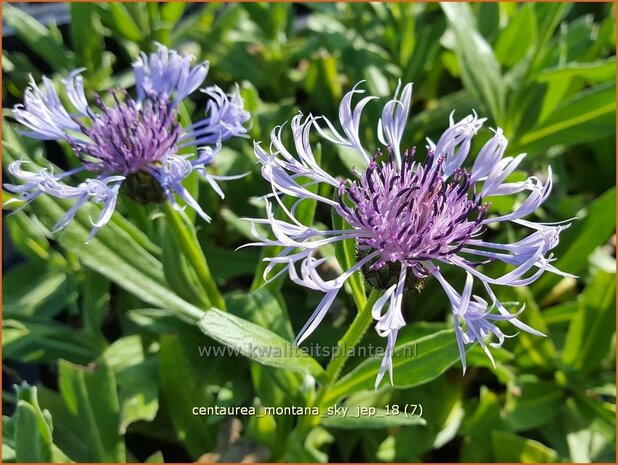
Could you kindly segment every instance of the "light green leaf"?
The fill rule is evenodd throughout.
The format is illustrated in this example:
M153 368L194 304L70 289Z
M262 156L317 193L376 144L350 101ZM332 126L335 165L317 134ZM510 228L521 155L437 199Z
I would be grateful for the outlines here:
M293 346L286 340L267 329L228 313L215 309L208 310L198 323L198 327L208 336L249 358L265 365L277 367L309 374L319 378L323 375L324 371L317 361L303 353L302 349Z
M533 4L521 5L517 13L510 18L506 28L499 35L495 47L495 51L496 59L502 64L510 67L514 65L524 58L530 49L535 44L537 37L537 26Z
M480 99L486 106L496 124L501 125L504 113L505 97L505 89L499 65L496 60L491 47L479 33L469 3L441 3L442 8L455 35L455 52L459 61L464 85L467 90Z
M53 69L58 71L62 70L64 71L74 69L74 55L61 43L54 39L49 29L20 9L13 6L8 3L3 6L3 11L2 18L9 26L13 27L18 36L34 53L48 64Z
M12 427L14 430L14 436L13 441L15 453L15 458L17 462L50 462L54 460L53 454L52 429L51 418L48 411L41 409L38 402L37 391L36 387L25 386L17 387L17 395L18 399L16 411L13 418L14 423Z
M21 254L30 261L48 264L52 258L59 258L57 254L55 257L48 240L43 233L41 226L32 218L22 211L18 212L14 212L6 218L5 225L11 237L12 242ZM3 202L5 202L4 196L5 192L3 190Z
M4 318L17 315L33 315L40 309L47 315L53 315L63 308L69 299L67 284L67 276L64 272L57 270L45 270L30 263L26 263L13 268L3 276L3 314Z
M105 347L107 343L102 331L103 322L108 311L108 307L110 299L110 281L99 274L89 269L85 269L85 278L83 284L82 291L83 301L82 306L84 325L84 330L95 339L101 347Z
M145 463L165 463L164 458L161 452L162 451L157 451L149 456L144 462ZM174 3L169 3L172 4L176 4Z
M110 3L108 4L112 17L114 26L123 37L131 41L138 42L144 38L144 33L137 24L129 11L125 5L121 3Z
M169 23L173 25L179 21L185 11L187 4L182 2L168 2L160 4L160 12L162 20Z
M266 328L284 338L290 340L294 338L294 334L286 312L272 293L266 289L248 295L240 292L236 292L226 296L226 303L229 312L237 316Z
M615 82L610 82L584 90L557 107L547 119L524 134L514 143L513 152L519 152L523 151L539 153L554 145L565 145L569 146L585 142L592 142L615 133L615 115L616 107Z
M346 415L330 415L324 416L320 422L321 426L332 428L353 430L360 429L382 429L391 427L415 425L425 425L426 421L418 415L411 415L407 416L402 413L395 415L391 414L389 415L385 409L376 409L374 413L370 416L362 412L357 408L350 408Z
M494 457L497 462L536 463L548 463L555 462L557 458L557 453L553 450L534 440L524 438L514 434L502 431L492 431L491 436L491 440L494 453Z

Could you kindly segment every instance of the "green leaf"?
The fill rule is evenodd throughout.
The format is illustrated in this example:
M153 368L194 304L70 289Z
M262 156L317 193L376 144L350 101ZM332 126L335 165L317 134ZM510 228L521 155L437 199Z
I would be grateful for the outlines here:
M293 340L294 334L285 307L266 287L249 295L236 292L226 297L227 310L232 314L268 329L287 340ZM254 388L262 403L270 405L304 404L303 393L301 389L303 378L301 373L255 364L251 368L251 374ZM287 422L286 430L291 427L290 419L282 417L277 418L277 423Z
M93 86L110 75L112 70L110 59L112 55L110 54L105 57L109 58L104 61L104 37L102 32L99 17L99 7L96 3L82 2L70 4L71 24L71 36L73 48L77 56L78 64L86 68L86 76L90 77L86 84Z
M205 407L214 405L214 399L211 394L207 393L200 389L187 364L182 362L186 360L186 356L179 342L179 334L167 334L162 336L160 340L159 369L160 389L162 402L164 402L177 434L178 438L187 449L191 457L195 460L205 453L213 449L216 444L216 431L204 421L204 418L192 413L192 407Z
M162 451L157 451L149 456L144 462L145 463L164 463L164 458L161 452ZM175 3L170 3L173 4Z
M576 400L579 395L574 398L568 398L561 409L555 421L547 424L540 430L546 442L568 460L575 463L606 462L612 463L614 461L616 440L615 431L615 409L611 406L602 414L595 409L589 412L589 408ZM598 421L603 416L611 416L614 424L608 428L604 426L601 430L598 425L604 421ZM601 407L602 404L595 401L591 401Z
M570 324L562 356L562 361L584 375L596 369L604 358L610 353L612 341L615 331L616 277L614 273L599 271L580 297L579 302L579 309L573 318Z
M102 462L125 462L125 448L123 440L119 434L120 412L114 373L104 360L100 359L95 366L83 367L61 360L59 364L59 385L62 396L70 412L80 421L83 441L88 445L88 457L72 457L77 461Z
M321 426L332 428L356 430L357 429L380 429L392 427L414 425L425 425L426 421L418 415L411 415L407 416L403 413L394 415L389 413L384 409L375 409L371 416L367 415L364 411L360 411L358 407L354 408L350 407L350 410L344 415L330 415L324 416L320 422Z
M226 296L226 303L229 312L237 316L266 328L284 338L291 341L294 337L294 334L287 313L272 293L266 289L247 295L238 291Z
M537 36L537 26L533 4L521 5L517 13L510 18L506 28L499 35L495 47L495 51L496 59L504 65L509 67L514 65L524 58L531 47L535 44Z
M341 82L338 75L337 60L335 56L324 51L311 59L305 78L305 86L306 92L310 95L318 109L325 113L329 113L333 111L335 106L333 102L339 102L343 93Z
M90 243L86 243L91 225L90 218L98 216L98 209L83 208L78 213L75 219L59 239L61 244L78 257L84 265L96 271L129 292L137 296L142 300L156 306L176 312L182 317L197 319L203 312L174 294L165 284L161 263L139 245L121 228L112 220L104 227ZM45 196L40 196L33 204L33 208L40 220L49 227L68 210L70 204ZM126 221L117 215L118 220Z
M168 2L166 3L160 4L161 6L160 10L161 18L164 22L167 22L174 25L179 21L183 14L186 8L187 4L180 2Z
M53 252L49 243L42 230L41 226L32 218L22 211L18 212L13 212L10 217L6 217L6 225L11 237L12 242L21 254L30 261L48 264L53 256Z
M54 39L49 29L39 22L21 10L7 3L3 7L3 21L14 29L17 35L34 53L48 64L53 69L57 71L66 71L74 68L74 55L60 42Z
M207 246L207 256L209 265L215 279L225 281L236 279L240 277L255 276L255 268L259 261L260 251L254 248L252 249L248 248L236 250L231 250L217 247L213 244ZM249 240L255 240L252 236Z
M444 32L445 26L445 21L443 20L430 25L425 23L420 27L416 26L413 53L411 57L403 67L402 72L402 82L419 82L419 79L424 77L424 73L430 70L441 48L440 43L440 38ZM419 17L416 21L420 21Z
M393 383L396 388L406 388L419 385L430 381L438 376L459 360L459 353L456 342L454 330L448 329L396 347L393 353L393 365L394 379ZM365 360L333 385L326 396L325 403L333 402L342 396L351 394L358 391L373 389L382 359L382 357L376 357Z
M459 115L468 114L478 105L478 100L470 96L468 92L463 90L451 93L444 96L437 100L431 102L431 105L426 109L414 115L409 125L413 132L412 140L417 144L421 144L425 143L425 137L432 133L441 134L444 129L448 126L449 116L452 111Z
M99 274L89 269L85 269L85 277L82 290L83 298L82 310L83 309L84 330L97 340L100 346L105 347L107 343L102 331L102 326L107 312L110 299L110 281Z
M3 318L19 315L33 315L40 309L47 315L54 315L63 308L70 299L67 286L67 275L59 270L45 270L30 263L26 263L13 268L4 275L3 282Z
M17 405L15 433L16 457L17 462L51 462L51 432L48 427L42 430L39 427L37 413L31 405L25 402L20 400Z
M460 459L463 462L489 462L491 459L491 446L487 440L492 431L504 429L504 422L501 416L501 408L497 395L485 386L481 386L479 400L474 410L466 416L462 425L460 433L467 437L462 448Z
M517 380L509 385L505 407L506 411L506 422L510 430L515 432L537 428L552 420L555 415L563 404L565 399L565 394L562 388L555 383L541 381L532 376L528 376Z
M113 24L119 33L125 38L131 41L138 42L144 39L144 34L127 8L127 6L122 3L110 3L108 4L113 20Z
M491 47L479 33L469 3L441 3L442 8L455 35L455 52L458 58L462 74L462 80L466 89L481 100L486 106L496 124L501 125L504 113L505 97L505 89L499 65L496 60Z
M558 106L548 118L525 133L514 143L513 152L525 151L539 153L554 145L563 145L570 146L585 142L592 142L615 133L615 117L616 105L615 82L609 82L582 91Z
M615 231L616 227L615 211L616 207L615 188L611 188L589 206L585 215L582 219L574 221L570 228L561 233L561 242L554 252L558 259L552 264L562 271L574 274L582 273L586 269L589 255L599 246L604 245ZM547 273L531 286L535 296L545 296L556 283L561 280L561 277Z
M267 329L228 313L215 309L208 310L198 323L198 327L208 336L249 358L265 365L277 367L308 374L318 378L322 376L324 371L317 361L303 353L302 349L293 346L286 340Z
M327 445L333 442L335 438L325 429L321 427L315 427L304 438L298 438L289 434L282 461L293 463L297 462L320 463L324 463L328 461L328 456L324 450L327 448Z
M120 419L120 433L125 434L129 425L139 420L152 421L155 417L159 408L159 380L157 360L154 356L146 357L143 348L140 336L134 335L120 338L108 347L104 355L110 366L114 371L119 389Z
M54 454L52 438L52 429L51 418L48 411L41 409L38 402L37 391L36 387L22 386L17 388L17 395L18 399L16 411L14 415L14 442L15 458L17 462L50 462L54 460Z
M616 69L616 57L611 57L606 59L590 62L581 63L577 62L568 63L555 67L547 68L538 74L537 79L540 82L546 82L564 80L568 80L576 77L580 77L590 84L598 84L611 80L615 77Z
M88 363L98 355L98 347L91 337L82 331L76 331L73 327L45 318L21 316L4 320L2 329L3 341L3 358L28 362L43 362L52 363L59 358L64 358L79 363Z
M557 453L553 450L534 440L525 438L511 433L500 431L491 431L491 441L494 453L494 459L498 462L533 463L546 463L555 462L557 458Z

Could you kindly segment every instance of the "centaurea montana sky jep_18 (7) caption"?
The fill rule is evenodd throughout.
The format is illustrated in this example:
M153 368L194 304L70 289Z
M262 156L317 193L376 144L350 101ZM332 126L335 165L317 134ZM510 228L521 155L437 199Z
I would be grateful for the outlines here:
M30 77L31 85L25 92L23 105L16 105L13 112L14 118L30 130L20 132L33 139L67 141L82 164L78 167L57 175L51 167L32 171L24 169L25 160L17 160L10 164L8 170L22 184L5 184L4 189L18 195L7 202L30 202L43 193L59 198L75 200L74 206L55 224L54 231L64 228L71 222L78 210L89 201L103 205L100 215L92 223L90 238L109 221L115 209L120 189L123 185L128 195L142 203L159 203L168 199L175 208L181 208L174 196L180 197L206 221L211 220L181 182L194 171L198 172L222 198L223 194L216 181L234 179L240 176L216 176L207 172L206 167L212 163L223 142L232 137L245 136L247 131L244 125L249 119L238 90L228 95L216 85L202 89L209 97L206 107L206 117L183 129L179 121L179 103L202 85L208 73L208 62L193 64L193 56L184 56L158 43L158 50L148 56L143 53L133 64L136 94L134 98L123 88L109 91L113 105L107 106L97 94L94 108L87 103L80 69L71 72L64 81L67 98L74 108L72 112L64 106L49 79L43 76L43 89ZM74 185L65 182L79 172L89 172L96 175ZM185 155L178 152L192 146L196 153Z
M544 335L516 318L525 307L512 314L498 299L491 286L523 286L532 283L546 271L568 276L554 267L551 251L558 243L560 232L569 225L536 223L522 218L532 213L548 198L552 187L551 168L545 183L533 176L518 182L506 182L525 156L503 157L508 142L499 127L480 150L470 168L463 168L474 137L485 121L474 113L457 122L450 118L450 125L435 144L430 141L424 161L419 160L414 147L403 151L401 144L411 105L412 84L406 84L384 107L377 128L379 142L384 145L385 154L378 149L371 154L362 145L359 134L363 108L376 97L366 96L353 107L353 96L364 93L358 85L342 99L339 110L342 133L327 118L298 115L290 122L296 155L283 144L281 125L271 132L269 152L255 142L254 148L264 178L271 184L272 192L264 197L267 217L250 219L258 242L247 245L284 247L277 256L266 258L265 280L277 265L284 266L272 279L287 271L293 282L326 294L296 338L298 345L310 335L324 318L347 279L356 272L361 270L367 283L383 292L371 309L376 331L388 340L375 385L377 389L387 369L393 383L392 357L398 331L406 325L402 312L402 301L406 292L417 287L422 280L433 277L438 281L450 302L456 337L464 372L466 367L465 346L477 341L493 362L486 340L492 333L497 339L491 346L500 347L506 336L494 322L504 319L519 329L537 335ZM319 166L310 143L312 129L327 142L358 151L364 162L364 171L354 173L355 179L338 180ZM317 270L327 259L316 255L321 246L348 239L354 240L357 248L357 262L334 279L324 280ZM300 223L294 215L297 205L305 199L313 199L332 208L348 225L344 229L322 230ZM531 232L515 243L496 243L483 239L486 226L507 222ZM511 213L488 217L488 206L493 196L507 196L527 191L527 196ZM459 292L444 277L441 266L457 267L466 275L465 285ZM497 260L513 267L510 271L496 278L484 274L479 265ZM330 184L337 194L335 199L326 198L310 187L322 183ZM489 300L472 293L475 279L482 284ZM269 226L274 236L272 240L258 232L258 224ZM275 218L272 198L281 206L285 220ZM287 208L281 198L284 194L297 199L292 208Z

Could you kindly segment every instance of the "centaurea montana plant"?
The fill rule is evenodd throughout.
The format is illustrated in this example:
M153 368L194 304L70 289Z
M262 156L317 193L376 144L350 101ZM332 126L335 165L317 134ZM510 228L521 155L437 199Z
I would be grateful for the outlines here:
M567 276L550 264L554 259L550 252L558 243L560 232L569 225L536 223L525 219L547 199L553 186L550 168L545 183L533 176L518 182L505 181L526 156L503 157L508 142L500 128L493 130L493 136L485 143L469 168L464 167L474 137L485 122L474 113L457 122L450 118L450 125L435 144L429 140L424 161L418 160L414 147L404 151L401 146L411 103L412 85L408 84L385 104L377 128L378 138L386 153L376 150L371 153L363 147L359 134L363 107L376 97L365 97L352 107L353 96L364 93L358 86L344 96L338 110L342 133L326 117L296 115L291 122L295 154L283 144L281 125L271 132L270 151L266 151L256 142L254 148L263 176L272 185L272 192L264 197L267 218L252 219L253 231L259 242L248 245L284 247L278 255L267 258L264 280L277 265L284 265L272 279L287 271L293 282L325 294L294 342L298 345L310 335L324 318L344 283L357 271L362 272L368 285L383 292L371 309L377 334L388 339L385 354L375 383L376 389L388 369L392 384L392 357L398 331L405 326L401 303L407 290L422 288L422 281L433 276L442 287L450 303L456 338L465 374L465 346L477 341L494 362L486 341L492 333L497 339L491 346L500 347L506 336L495 323L505 319L519 329L535 335L544 335L517 319L523 308L511 314L492 290L492 285L521 286L530 284L547 271ZM309 141L313 130L327 142L357 151L364 161L364 169L352 179L338 180L319 166ZM335 279L326 280L319 275L319 267L327 259L317 255L321 246L349 239L356 241L357 262ZM348 225L344 229L322 230L300 223L294 215L297 205L305 199L313 199L330 207ZM527 236L514 243L495 243L483 238L486 226L507 222L530 231ZM488 207L492 197L518 194L526 191L527 197L508 214L488 217ZM445 278L441 269L446 266L458 268L466 275L465 285L459 292ZM513 267L510 271L496 278L485 274L479 266L490 261L500 261ZM318 194L315 185L322 183L332 186L336 194L333 199ZM257 224L268 225L275 239L262 236L256 228ZM482 284L488 299L472 294L475 280ZM280 205L286 220L276 219L271 198ZM297 199L292 208L287 208L281 198L284 194Z
M112 217L122 185L128 195L142 203L161 203L167 198L176 209L181 208L174 196L180 197L206 221L211 220L181 182L194 171L200 174L222 198L223 193L216 181L235 178L239 176L216 176L207 172L206 167L212 163L223 142L232 137L245 136L247 131L244 125L249 119L238 90L228 95L216 85L202 89L210 98L206 105L205 117L188 127L182 127L179 121L179 103L202 85L209 70L208 62L193 64L194 57L184 56L158 43L158 50L148 56L143 53L133 64L136 96L132 96L123 88L110 90L112 105L108 107L97 94L94 106L90 106L86 98L80 69L72 71L64 81L67 98L73 108L69 109L62 103L50 79L44 76L41 88L30 76L30 87L25 91L23 104L16 105L13 111L14 118L29 130L20 133L33 139L67 141L81 165L61 174L55 174L52 166L35 171L23 169L27 161L17 160L8 167L9 172L22 184L5 184L4 189L18 195L9 201L30 203L43 193L59 198L75 200L74 206L55 224L54 232L68 225L82 206L89 202L103 205L98 218L92 222L91 239ZM94 175L73 186L68 182L74 174L87 172ZM180 154L181 149L196 148L193 154Z

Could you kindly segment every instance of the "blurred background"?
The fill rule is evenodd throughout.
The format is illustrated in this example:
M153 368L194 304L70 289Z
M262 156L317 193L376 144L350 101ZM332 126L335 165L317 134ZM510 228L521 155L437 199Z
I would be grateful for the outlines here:
M252 200L267 191L252 152L252 139L268 143L270 130L301 111L336 118L341 97L362 79L369 94L389 98L399 82L414 82L413 106L404 141L422 157L426 137L437 141L454 109L457 120L474 110L489 120L485 127L502 127L510 142L506 155L528 154L515 178L532 172L544 180L550 164L554 174L554 191L534 220L553 222L576 217L555 251L557 268L580 277L565 279L547 274L530 287L500 290L498 297L527 304L522 319L549 336L541 338L521 333L495 352L496 369L477 346L468 352L468 372L462 377L460 361L453 359L443 373L422 381L386 387L376 392L359 389L344 401L350 405L423 405L425 423L321 424L297 448L286 439L296 420L290 417L196 417L190 413L194 405L302 405L306 400L302 378L278 374L243 357L200 358L197 347L218 344L127 288L69 237L49 234L49 214L36 206L3 218L3 461L219 461L240 461L615 462L615 108L615 6L611 3L295 4L101 3L3 4L3 162L26 156L44 165L46 158L64 170L76 163L68 146L33 141L17 135L9 108L21 101L31 73L37 82L46 74L58 85L70 70L83 67L87 94L134 85L130 64L141 51L151 52L156 41L211 63L207 82L229 90L237 82L253 119L249 140L228 143L213 165L218 174L252 173L241 180L226 183L224 201L208 188L199 190L199 200L214 222L196 221L197 234L231 311L268 328L270 321L285 321L281 334L293 338L322 297L283 280L271 297L245 295L260 272L260 250L235 248L252 240L248 225L237 218L263 215L261 204ZM116 226L125 232L122 241L137 241L164 285L188 301L196 298L174 276L173 251L151 209L122 198ZM448 301L436 282L428 282L423 292L406 297L404 342L450 327ZM349 295L341 294L327 320L310 341L333 347L356 312ZM345 176L359 160L326 144L321 147L323 165L334 174ZM364 113L364 145L370 149L378 146L375 128L382 105L370 104ZM186 107L188 116L202 112L206 96L197 92ZM489 211L499 213L513 208L516 198L494 201ZM497 240L518 240L521 230L492 231ZM476 137L471 153L475 153L491 134L486 128ZM330 211L316 210L315 224L330 224ZM371 329L361 343L379 345L383 342ZM345 371L358 369L363 360L352 359ZM448 276L461 288L463 276ZM130 253L124 255L126 262L138 262Z

